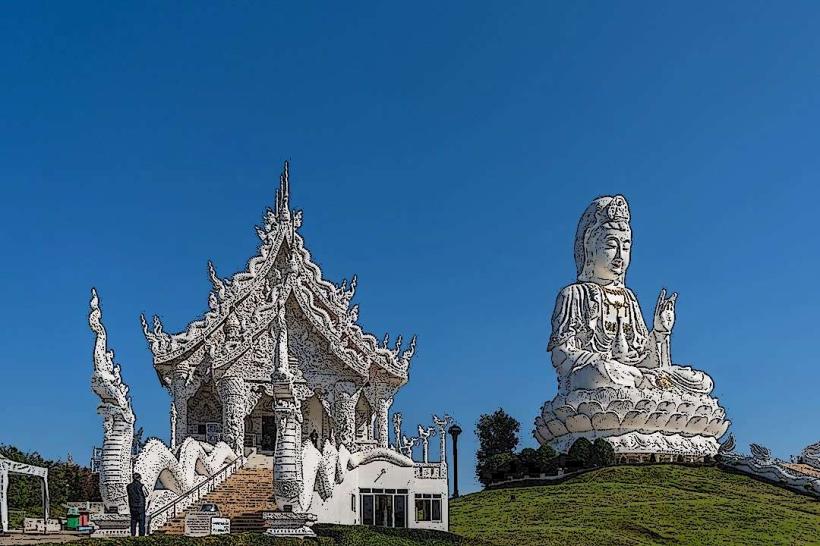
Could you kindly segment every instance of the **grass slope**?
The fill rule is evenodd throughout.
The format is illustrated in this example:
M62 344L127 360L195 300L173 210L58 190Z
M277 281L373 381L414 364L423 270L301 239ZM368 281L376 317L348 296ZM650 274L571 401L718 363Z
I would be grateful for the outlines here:
M656 544L820 544L820 502L744 476L725 472L713 467L689 467L669 465L612 467L589 473L556 485L480 492L460 498L450 503L450 531L463 536L486 540L499 545L538 544L602 544L625 545Z

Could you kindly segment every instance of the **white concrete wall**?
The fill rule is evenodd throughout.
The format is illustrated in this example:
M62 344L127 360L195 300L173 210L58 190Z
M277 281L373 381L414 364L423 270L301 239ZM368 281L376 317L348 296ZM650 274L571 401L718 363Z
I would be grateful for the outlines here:
M352 525L361 523L359 490L363 488L392 489L407 489L407 527L433 529L446 531L449 527L448 492L448 479L416 479L414 467L403 467L387 461L374 461L358 467L346 473L343 481L335 486L332 497L324 501L315 491L309 511L316 514L320 523L332 523ZM441 522L416 522L415 505L415 493L441 494Z

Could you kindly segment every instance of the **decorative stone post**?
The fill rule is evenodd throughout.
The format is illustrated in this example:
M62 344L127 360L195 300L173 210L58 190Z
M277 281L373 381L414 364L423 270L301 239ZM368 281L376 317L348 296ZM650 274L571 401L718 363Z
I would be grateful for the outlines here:
M419 439L421 440L423 449L423 462L428 464L429 460L429 436L435 436L436 433L434 428L432 427L425 428L420 425L418 427Z
M294 399L277 399L274 406L277 425L277 436L274 460L274 491L277 507L281 511L286 511L285 506L289 505L292 512L303 512L300 496L303 485L301 453L301 421Z
M244 399L244 379L236 376L228 376L220 379L217 383L217 390L222 402L223 412L223 419L222 438L238 455L242 452L244 444L244 418L245 414Z
M446 441L447 425L453 420L450 416L445 414L444 418L440 418L436 415L433 416L434 422L438 429L438 433L440 438L440 451L439 462L446 465Z

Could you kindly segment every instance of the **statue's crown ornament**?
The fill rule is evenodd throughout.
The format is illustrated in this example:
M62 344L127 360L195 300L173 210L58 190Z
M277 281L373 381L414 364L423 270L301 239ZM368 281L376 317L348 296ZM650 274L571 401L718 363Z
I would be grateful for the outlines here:
M619 195L613 196L601 196L593 200L583 213L578 224L574 247L574 255L577 269L577 273L580 277L589 260L588 246L591 234L604 227L625 230L629 230L630 213L628 204L624 196Z
M620 195L614 196L605 210L605 214L609 221L620 222L630 222L630 215L627 203L624 197Z

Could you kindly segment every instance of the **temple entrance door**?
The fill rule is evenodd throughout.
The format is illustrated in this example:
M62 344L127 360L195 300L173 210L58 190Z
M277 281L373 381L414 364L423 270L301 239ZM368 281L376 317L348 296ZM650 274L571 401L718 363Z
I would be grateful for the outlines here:
M274 416L262 416L262 422L261 435L259 449L263 451L274 451L276 439L276 422Z

